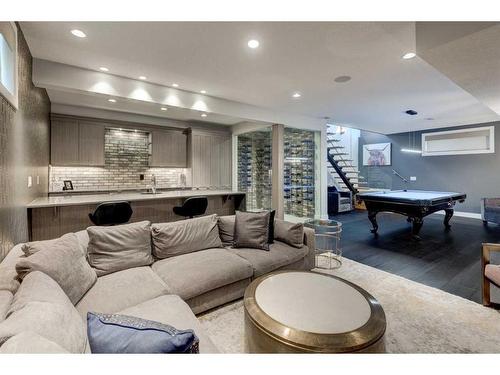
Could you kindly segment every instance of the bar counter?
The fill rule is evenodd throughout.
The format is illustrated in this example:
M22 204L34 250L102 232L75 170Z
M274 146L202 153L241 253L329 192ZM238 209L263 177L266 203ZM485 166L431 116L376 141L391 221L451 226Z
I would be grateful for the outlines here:
M127 201L131 203L133 213L130 222L146 220L153 222L167 222L184 219L173 213L173 207L181 205L186 198L200 196L205 196L209 199L206 214L231 215L237 210L245 210L245 193L231 190L176 190L172 191L162 191L155 194L136 192L123 192L96 194L81 194L41 197L27 204L29 236L31 241L56 238L68 232L74 232L85 229L92 224L88 216L100 203L116 201Z

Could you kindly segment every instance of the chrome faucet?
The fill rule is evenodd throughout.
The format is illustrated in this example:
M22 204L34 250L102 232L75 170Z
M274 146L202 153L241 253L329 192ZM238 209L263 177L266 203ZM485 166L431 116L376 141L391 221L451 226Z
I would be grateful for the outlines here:
M156 178L155 174L152 174L151 177L151 181L152 185L151 186L151 190L153 194L156 194L157 184Z

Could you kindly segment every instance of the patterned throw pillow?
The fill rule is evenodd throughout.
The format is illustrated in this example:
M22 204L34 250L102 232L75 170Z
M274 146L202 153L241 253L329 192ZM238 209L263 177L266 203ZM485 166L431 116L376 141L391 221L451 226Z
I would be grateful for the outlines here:
M118 354L123 353L151 354L172 353L178 353L195 354L199 353L199 340L193 330L179 330L171 326L157 322L125 315L113 314L103 314L88 312L87 317L88 336L91 352L96 353Z

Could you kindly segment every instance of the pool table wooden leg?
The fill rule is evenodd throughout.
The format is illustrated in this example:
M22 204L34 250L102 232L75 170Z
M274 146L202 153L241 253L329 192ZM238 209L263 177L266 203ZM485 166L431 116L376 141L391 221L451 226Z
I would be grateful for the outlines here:
M449 223L449 222L452 217L454 213L454 210L451 208L447 208L449 209L445 209L445 213L444 224L447 230L448 229L452 226Z
M420 239L419 234L421 228L423 224L423 219L420 217L413 217L412 220L413 225L412 228L412 236L416 239Z
M368 211L368 218L372 224L373 225L373 229L371 229L371 233L375 234L375 236L377 236L378 226L376 219L377 212L375 211Z

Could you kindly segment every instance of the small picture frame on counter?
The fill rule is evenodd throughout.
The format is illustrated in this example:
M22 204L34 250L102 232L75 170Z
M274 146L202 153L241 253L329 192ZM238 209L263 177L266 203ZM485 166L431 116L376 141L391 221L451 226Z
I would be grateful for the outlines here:
M73 185L71 180L64 180L63 191L65 191L74 190Z

